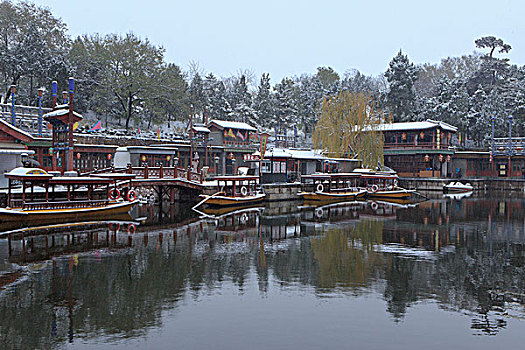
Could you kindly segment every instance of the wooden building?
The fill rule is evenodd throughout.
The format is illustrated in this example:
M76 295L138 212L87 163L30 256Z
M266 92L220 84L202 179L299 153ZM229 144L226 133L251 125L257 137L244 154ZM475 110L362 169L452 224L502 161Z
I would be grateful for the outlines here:
M441 177L452 176L452 170L450 163L455 150L451 142L453 134L457 133L457 128L446 123L430 120L426 121L384 124L378 126L379 130L383 132L384 138L384 157L385 165L395 170L402 177Z

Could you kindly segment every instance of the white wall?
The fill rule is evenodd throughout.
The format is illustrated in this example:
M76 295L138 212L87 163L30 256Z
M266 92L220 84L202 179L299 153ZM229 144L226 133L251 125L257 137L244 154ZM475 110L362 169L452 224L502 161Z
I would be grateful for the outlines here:
M21 161L21 155L17 154L0 154L0 188L4 188L8 186L8 182L4 175L4 173L8 172L17 167L22 166Z

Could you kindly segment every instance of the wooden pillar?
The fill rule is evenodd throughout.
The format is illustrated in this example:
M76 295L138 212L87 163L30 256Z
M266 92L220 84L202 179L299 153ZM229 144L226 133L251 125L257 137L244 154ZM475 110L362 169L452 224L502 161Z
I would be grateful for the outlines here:
M7 203L7 207L11 207L11 196L12 182L10 178L8 180L8 190Z
M25 194L26 184L25 180L22 180L22 208L24 208L25 202Z

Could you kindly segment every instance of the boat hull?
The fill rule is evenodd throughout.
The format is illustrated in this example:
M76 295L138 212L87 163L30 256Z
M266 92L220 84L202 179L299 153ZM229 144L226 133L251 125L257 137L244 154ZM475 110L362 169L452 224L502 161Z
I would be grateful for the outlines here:
M123 202L110 204L106 206L87 208L55 209L41 210L2 209L0 209L0 224L12 222L13 223L19 222L23 224L37 224L61 223L90 220L94 220L106 218L110 216L126 213L130 211L132 207L138 203L137 200L132 202Z
M415 190L410 190L403 189L399 190L395 190L381 191L372 192L372 191L368 192L368 198L385 199L406 199L411 198L412 194L416 192Z

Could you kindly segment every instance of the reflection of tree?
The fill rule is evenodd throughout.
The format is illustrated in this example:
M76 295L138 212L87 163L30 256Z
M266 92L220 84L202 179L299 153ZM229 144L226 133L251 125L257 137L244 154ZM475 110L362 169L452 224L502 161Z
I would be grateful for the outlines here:
M346 232L341 228L328 229L324 237L317 239L312 242L312 248L315 260L319 267L318 279L316 285L321 288L333 288L338 286L356 288L367 286L370 282L370 277L377 272L378 268L382 263L381 255L374 251L373 246L381 243L382 235L382 222L378 221L359 221L356 226Z

